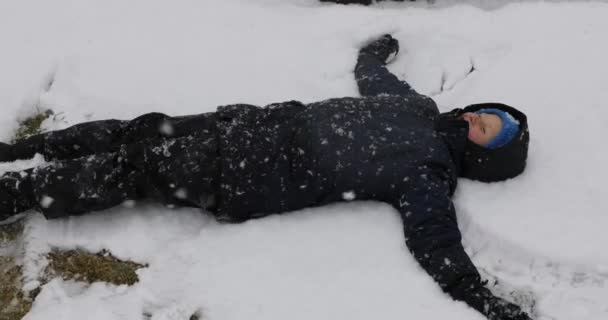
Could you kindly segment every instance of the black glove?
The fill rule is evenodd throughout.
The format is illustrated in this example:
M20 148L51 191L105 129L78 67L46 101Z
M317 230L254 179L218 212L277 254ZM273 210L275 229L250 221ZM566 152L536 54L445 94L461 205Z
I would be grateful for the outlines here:
M489 320L532 320L526 312L522 311L520 307L501 298L497 297L491 293L491 291L482 285L467 291L459 293L459 300L462 300L485 316Z
M376 57L385 63L391 54L397 54L399 50L398 40L394 39L390 34L386 34L363 47L358 54L363 54L372 55Z

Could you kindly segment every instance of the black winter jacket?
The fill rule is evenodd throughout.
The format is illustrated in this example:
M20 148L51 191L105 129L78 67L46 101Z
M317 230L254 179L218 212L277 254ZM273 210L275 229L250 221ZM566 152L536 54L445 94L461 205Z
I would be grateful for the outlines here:
M405 82L400 81L385 68L384 62L371 55L360 55L355 73L362 97L331 99L306 105L295 101L275 104L262 108L250 105L231 105L218 108L220 140L221 173L217 212L219 218L235 221L240 221L273 213L278 213L345 200L375 200L389 203L398 210L403 220L406 244L422 267L455 299L465 301L482 313L490 293L482 285L479 274L461 245L461 238L451 197L456 187L462 155L466 144L468 127L465 122L441 115L432 99L417 93Z

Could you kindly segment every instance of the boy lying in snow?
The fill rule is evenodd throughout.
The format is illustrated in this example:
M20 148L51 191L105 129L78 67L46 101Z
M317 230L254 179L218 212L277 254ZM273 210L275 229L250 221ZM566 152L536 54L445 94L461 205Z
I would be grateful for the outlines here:
M29 158L37 153L54 162L50 166L6 173L0 179L0 221L33 207L49 218L58 218L116 206L127 200L154 199L171 206L190 206L204 208L221 220L233 222L345 200L376 200L392 204L402 216L407 246L421 265L453 299L464 301L492 320L521 320L530 319L519 307L492 295L482 282L478 272L463 248L451 197L455 190L458 176L489 182L515 177L525 169L529 137L526 116L514 108L498 103L478 104L440 114L433 100L418 93L387 70L385 64L390 55L398 53L398 42L388 34L361 48L355 70L355 77L362 97L331 99L306 105L295 101L274 104L261 108L249 105L220 106L216 112L172 118L160 113L147 114L130 121L109 120L84 123L63 130L37 135L12 145L1 144L0 162Z

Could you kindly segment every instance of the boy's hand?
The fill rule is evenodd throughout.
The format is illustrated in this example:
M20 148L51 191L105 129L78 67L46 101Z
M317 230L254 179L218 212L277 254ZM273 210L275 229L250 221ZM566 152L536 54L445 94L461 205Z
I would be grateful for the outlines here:
M399 47L398 40L394 39L390 34L386 34L363 47L360 51L360 54L366 54L375 56L383 62L386 63L388 58L392 55L396 55L399 51Z

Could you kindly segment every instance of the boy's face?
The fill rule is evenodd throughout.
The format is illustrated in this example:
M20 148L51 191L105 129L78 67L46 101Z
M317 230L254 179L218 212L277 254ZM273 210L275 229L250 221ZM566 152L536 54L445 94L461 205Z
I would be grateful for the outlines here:
M468 137L469 140L478 145L483 146L487 145L500 131L502 127L502 121L500 117L494 114L484 113L479 114L470 112L468 112L461 115L459 118L468 122L469 126Z

